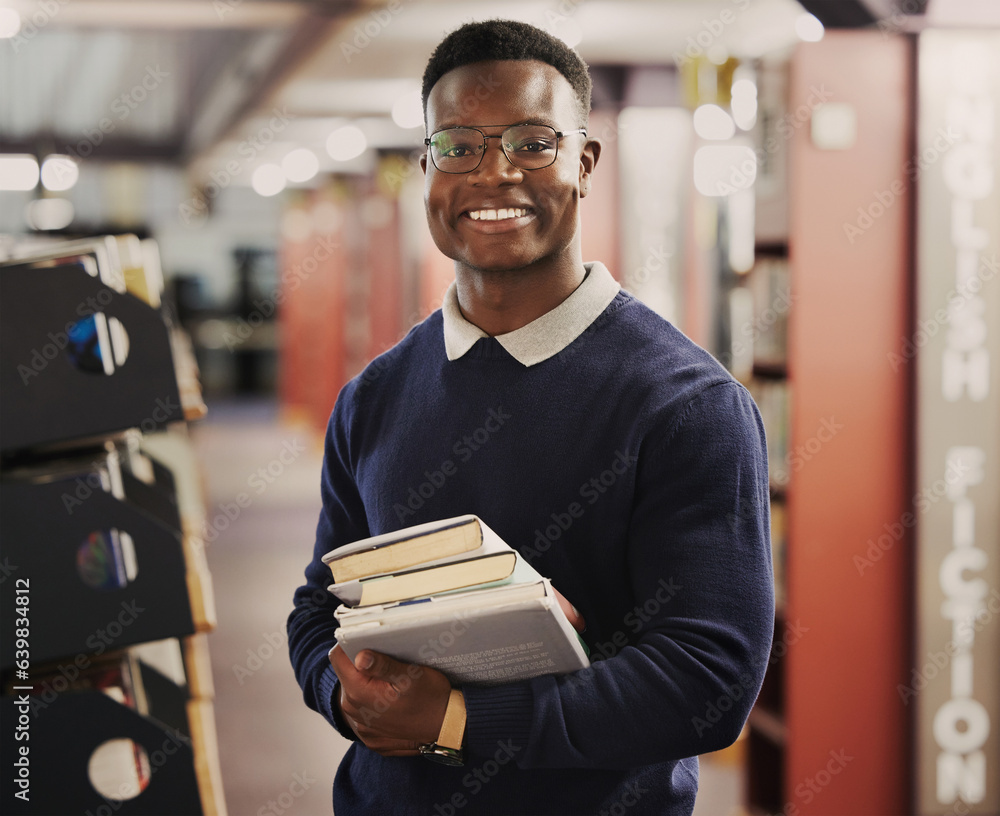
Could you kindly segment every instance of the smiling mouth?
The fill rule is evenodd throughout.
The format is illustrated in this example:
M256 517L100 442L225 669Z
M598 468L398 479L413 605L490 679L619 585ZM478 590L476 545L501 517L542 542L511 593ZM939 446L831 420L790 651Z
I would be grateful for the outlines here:
M500 209L489 209L470 211L466 214L474 221L502 221L514 218L518 218L528 214L531 210L519 208L502 208Z

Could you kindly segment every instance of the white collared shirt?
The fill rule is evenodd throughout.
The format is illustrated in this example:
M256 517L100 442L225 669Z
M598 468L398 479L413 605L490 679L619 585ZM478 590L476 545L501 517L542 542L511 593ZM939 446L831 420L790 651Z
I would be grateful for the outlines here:
M598 261L584 264L587 273L582 283L558 306L523 327L494 337L509 354L526 367L533 366L559 353L583 333L614 299L621 287L603 264ZM448 360L453 361L465 355L477 341L490 335L467 320L459 307L456 284L453 282L446 292L442 308L445 347Z

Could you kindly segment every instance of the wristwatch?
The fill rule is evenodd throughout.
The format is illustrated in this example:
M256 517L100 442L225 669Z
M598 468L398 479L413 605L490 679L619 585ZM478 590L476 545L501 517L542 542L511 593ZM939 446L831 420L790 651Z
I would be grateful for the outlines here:
M437 741L419 746L419 751L421 755L433 761L452 766L460 766L464 764L464 756L462 745L466 723L466 711L464 697L460 689L452 689Z

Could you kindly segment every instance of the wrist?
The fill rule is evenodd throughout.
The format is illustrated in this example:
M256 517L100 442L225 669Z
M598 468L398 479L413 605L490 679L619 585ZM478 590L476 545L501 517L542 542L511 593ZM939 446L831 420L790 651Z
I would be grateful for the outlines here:
M337 681L334 686L331 693L330 706L334 726L339 733L344 737L351 740L356 740L360 738L355 733L342 709L341 703L343 691L341 683Z
M460 765L464 763L464 757L462 747L464 740L467 718L464 695L460 689L451 689L447 705L438 736L436 742L420 745L420 753L429 759L452 765Z
M450 693L448 703L439 734L437 739L438 743L454 749L460 749L463 743L467 719L466 707L463 691L453 688Z

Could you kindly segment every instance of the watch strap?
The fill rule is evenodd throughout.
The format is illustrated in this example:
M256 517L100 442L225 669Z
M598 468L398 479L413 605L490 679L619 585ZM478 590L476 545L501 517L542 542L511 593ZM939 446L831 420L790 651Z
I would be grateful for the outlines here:
M464 696L461 690L452 688L437 741L437 745L457 750L461 748L464 737L467 715Z

